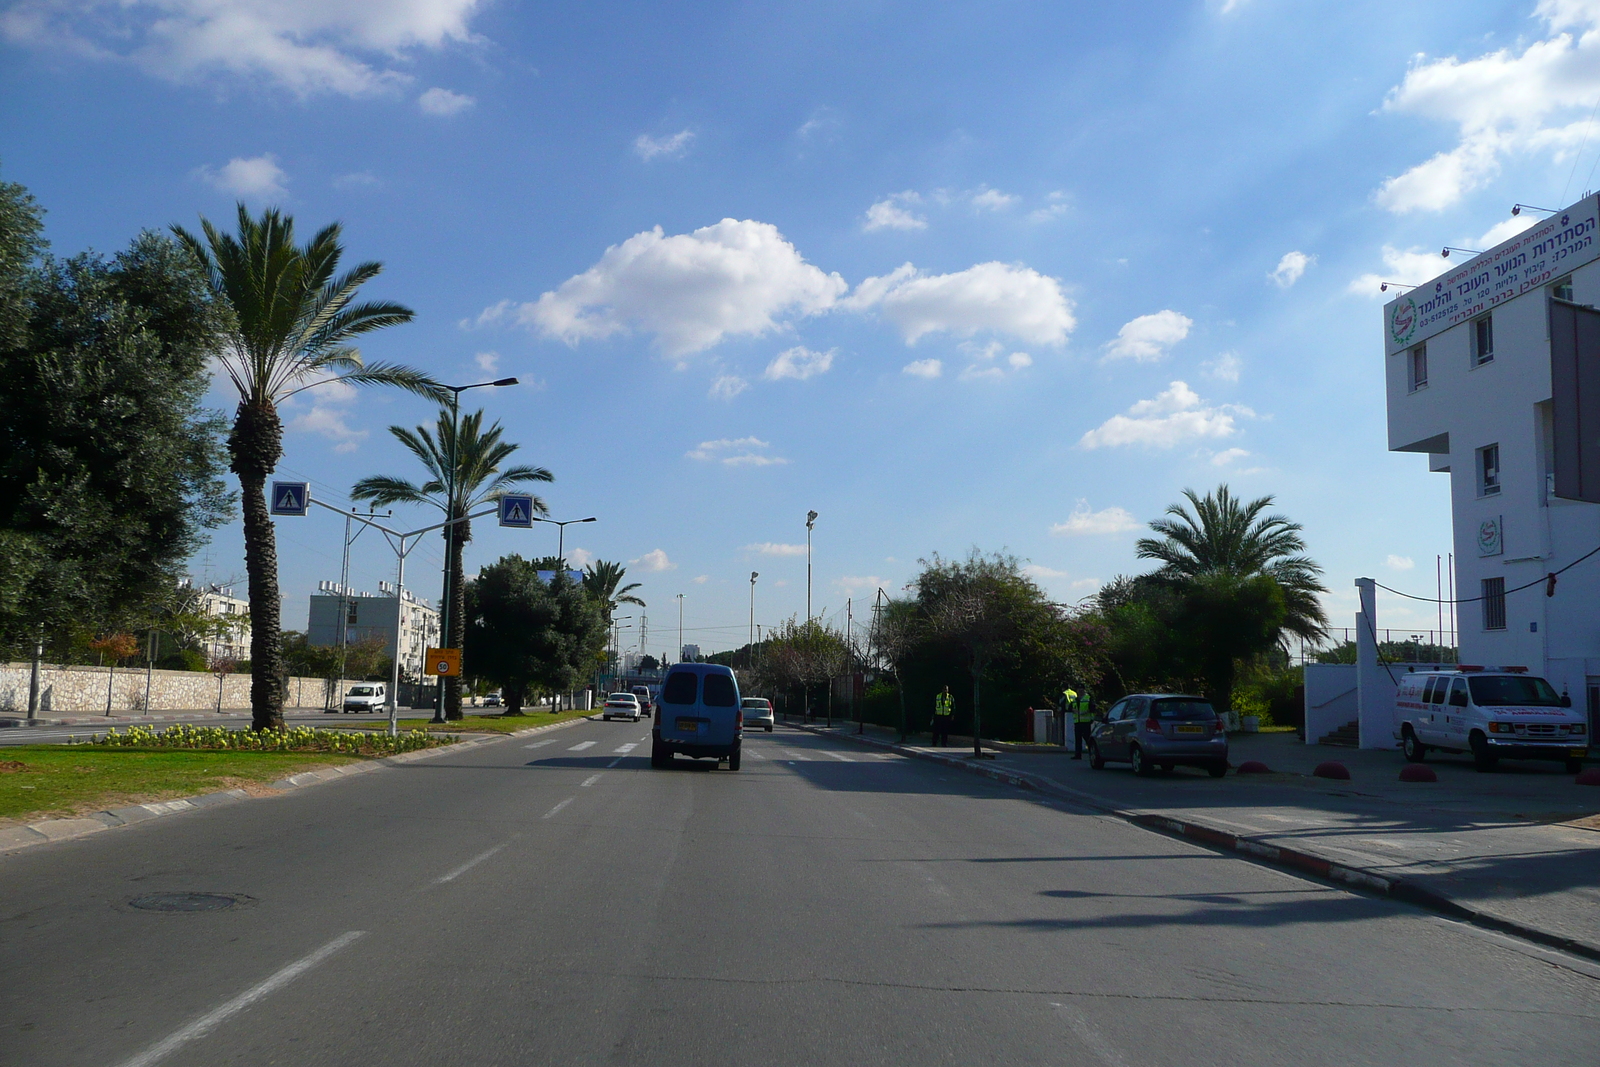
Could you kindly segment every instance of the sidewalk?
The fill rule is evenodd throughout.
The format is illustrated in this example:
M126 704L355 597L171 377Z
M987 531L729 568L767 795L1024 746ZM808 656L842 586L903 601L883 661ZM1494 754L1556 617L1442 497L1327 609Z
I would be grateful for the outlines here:
M0 728L26 728L56 726L95 726L166 723L199 721L218 722L251 719L251 709L224 708L220 713L214 710L200 709L181 711L167 711L144 715L107 715L83 712L63 717L39 717L29 721L24 713L0 713ZM308 718L329 714L321 706L304 708L284 708L286 718Z
M1479 774L1466 758L1442 756L1428 760L1440 780L1432 785L1397 781L1403 758L1397 753L1303 745L1291 734L1230 735L1230 762L1262 761L1275 773L1211 778L1203 772L1182 767L1170 776L1136 778L1125 765L1110 764L1101 772L1058 752L999 751L992 760L974 761L968 749L895 744L896 732L872 727L859 737L853 724L829 731L812 725L799 728L892 748L1083 804L1150 828L1172 832L1288 867L1355 885L1600 960L1600 788L1579 786L1554 763L1503 761L1495 774ZM1340 761L1352 775L1348 782L1310 776L1317 763Z

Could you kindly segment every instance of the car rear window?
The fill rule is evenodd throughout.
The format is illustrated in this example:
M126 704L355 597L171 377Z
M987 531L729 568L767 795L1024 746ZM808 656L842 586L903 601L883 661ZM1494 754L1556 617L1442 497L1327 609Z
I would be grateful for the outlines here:
M1211 720L1216 718L1215 710L1208 702L1188 699L1168 699L1153 701L1151 716L1161 720L1182 721Z
M737 689L731 676L720 674L709 674L704 677L703 690L703 701L707 707L733 707L738 705Z
M769 707L768 701L764 698L744 698L741 705L746 708L762 709L764 710Z
M661 693L662 702L670 704L695 704L697 692L697 675L691 671L681 671L669 674Z

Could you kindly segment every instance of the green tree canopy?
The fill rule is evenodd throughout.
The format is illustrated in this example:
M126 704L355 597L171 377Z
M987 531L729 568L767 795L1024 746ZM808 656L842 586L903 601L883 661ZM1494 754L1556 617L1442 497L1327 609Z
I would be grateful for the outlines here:
M605 621L609 625L617 609L624 604L645 607L645 602L632 591L642 587L638 582L622 585L627 569L619 562L596 560L584 568L583 587L600 607Z
M200 407L207 381L207 356L214 350L226 319L188 255L171 240L146 232L110 261L88 254L61 263L46 255L39 208L20 186L0 183L0 644L29 644L40 626L59 646L81 639L83 634L141 626L173 597L186 560L224 518L229 499L222 482L221 418Z
M558 572L548 584L540 579L535 563L511 554L486 567L468 587L463 669L466 674L487 679L501 686L509 713L518 713L533 691L559 692L573 689L597 661L595 657L605 645L607 627L594 600L564 574Z

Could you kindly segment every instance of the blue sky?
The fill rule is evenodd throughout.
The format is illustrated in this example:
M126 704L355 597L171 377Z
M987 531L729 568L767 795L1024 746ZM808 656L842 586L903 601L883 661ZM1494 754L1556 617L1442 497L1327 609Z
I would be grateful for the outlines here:
M558 479L544 491L556 518L599 516L567 540L578 557L625 560L649 603L651 651L676 641L678 592L685 594L685 638L718 649L744 640L752 569L760 624L805 611L805 512L816 509L814 605L829 616L902 586L927 554L1009 549L1058 600L1075 601L1115 574L1141 570L1132 541L1186 487L1275 495L1326 569L1332 621L1349 626L1356 575L1431 594L1435 555L1450 551L1447 483L1418 456L1386 453L1378 279L1418 282L1443 271L1436 249L1503 238L1514 200L1559 208L1592 187L1600 157L1600 1L1384 4L1235 0L1137 6L1046 3L588 4L581 9L473 0L23 0L0 5L0 177L27 185L49 210L48 233L58 254L121 248L141 228L229 219L234 201L279 205L309 229L341 219L351 255L387 264L370 293L411 305L417 322L370 338L366 355L418 365L455 384L515 374L524 386L467 394ZM359 476L412 471L384 427L432 420L420 400L335 389L291 405L283 477L306 476L334 504ZM338 572L341 524L328 513L279 523L286 626L304 626L306 594ZM467 564L555 550L554 528L505 532L480 523ZM224 529L195 569L215 578L243 574L238 529ZM434 541L413 555L407 583L436 596L442 553ZM364 537L353 578L370 589L394 561ZM1429 627L1432 611L1381 600L1379 626Z

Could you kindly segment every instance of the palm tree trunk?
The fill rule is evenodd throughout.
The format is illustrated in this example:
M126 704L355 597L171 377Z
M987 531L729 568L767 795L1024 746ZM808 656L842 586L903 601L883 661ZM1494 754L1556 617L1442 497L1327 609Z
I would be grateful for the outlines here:
M450 601L444 608L448 613L448 629L452 646L459 649L464 647L465 621L465 605L463 551L464 543L470 535L469 523L464 522L451 528L450 575ZM445 685L444 696L445 718L449 720L460 720L463 716L461 701L461 677L450 677L443 680Z
M284 729L284 691L281 637L281 609L274 529L265 496L265 482L282 456L282 424L272 404L264 401L240 403L229 442L232 469L240 478L248 590L251 618L252 730Z

